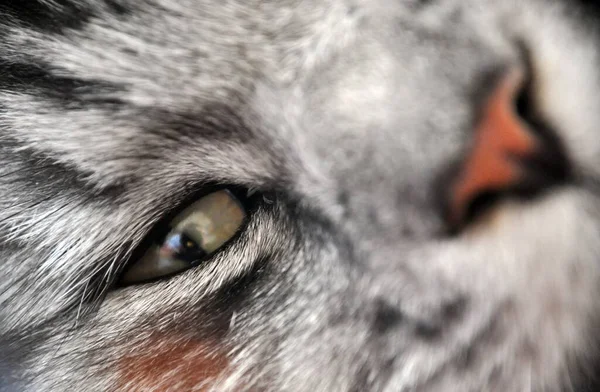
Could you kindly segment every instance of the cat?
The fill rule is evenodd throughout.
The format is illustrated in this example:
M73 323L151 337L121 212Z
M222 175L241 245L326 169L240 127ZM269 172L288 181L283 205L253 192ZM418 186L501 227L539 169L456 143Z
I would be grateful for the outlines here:
M594 2L547 0L31 0L0 3L0 391L387 391L597 391L600 272L600 56L600 22Z

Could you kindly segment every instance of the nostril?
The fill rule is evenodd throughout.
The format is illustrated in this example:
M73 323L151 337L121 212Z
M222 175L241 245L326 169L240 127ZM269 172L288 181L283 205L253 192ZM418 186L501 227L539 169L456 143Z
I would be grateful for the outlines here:
M515 106L516 114L527 123L532 124L530 123L534 122L537 116L534 108L532 94L532 79L528 78L523 84L519 90L516 96L515 102Z
M538 144L534 157L526 157L520 163L524 168L527 175L527 181L523 181L519 190L522 193L541 189L548 185L566 182L571 175L572 168L563 144L557 132L547 122L536 106L534 94L535 82L533 77L529 77L523 84L518 93L515 100L515 113L535 134Z
M536 111L532 95L532 79L525 79L521 70L513 70L501 79L482 106L479 118L475 125L472 145L465 156L445 193L445 218L451 230L456 231L492 205L499 199L508 195L531 196L551 185L565 181L568 177L570 169L562 145L557 136L542 120Z

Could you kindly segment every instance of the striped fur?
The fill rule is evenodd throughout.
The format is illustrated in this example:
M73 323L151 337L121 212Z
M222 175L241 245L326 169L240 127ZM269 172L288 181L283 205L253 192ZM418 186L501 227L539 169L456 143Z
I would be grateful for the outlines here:
M593 4L568 0L25 0L0 3L0 391L408 391L583 391L595 372L600 285L600 141L596 129L600 119L600 38ZM494 206L492 217L455 236L441 235L444 224L435 190L448 168L466 150L489 75L522 61L523 47L529 55L536 82L534 94L536 108L556 132L574 167L572 181L528 201L510 198ZM120 271L135 259L146 236L160 220L214 186L247 188L252 206L248 224L236 240L201 266L159 282L123 288L117 284Z

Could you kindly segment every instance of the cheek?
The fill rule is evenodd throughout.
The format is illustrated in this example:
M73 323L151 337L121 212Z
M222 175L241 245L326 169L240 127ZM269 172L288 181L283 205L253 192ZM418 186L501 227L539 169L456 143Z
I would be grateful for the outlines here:
M200 391L207 390L210 386L210 381L226 371L229 364L225 356L223 349L214 342L194 341L163 338L161 339L149 339L139 353L131 352L121 357L118 362L118 376L119 390L136 391L149 391L193 390Z

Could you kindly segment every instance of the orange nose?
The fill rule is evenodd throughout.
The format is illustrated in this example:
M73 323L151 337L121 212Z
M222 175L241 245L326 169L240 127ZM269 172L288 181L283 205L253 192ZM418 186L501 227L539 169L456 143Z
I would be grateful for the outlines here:
M538 147L538 140L527 124L522 120L516 112L515 103L523 77L520 72L515 71L503 78L487 99L482 109L481 116L476 124L473 143L450 190L448 218L452 227L460 226L466 218L470 204L474 201L476 197L485 193L493 193L512 188L525 179L525 174L523 169L519 166L518 161L527 159L536 155Z

